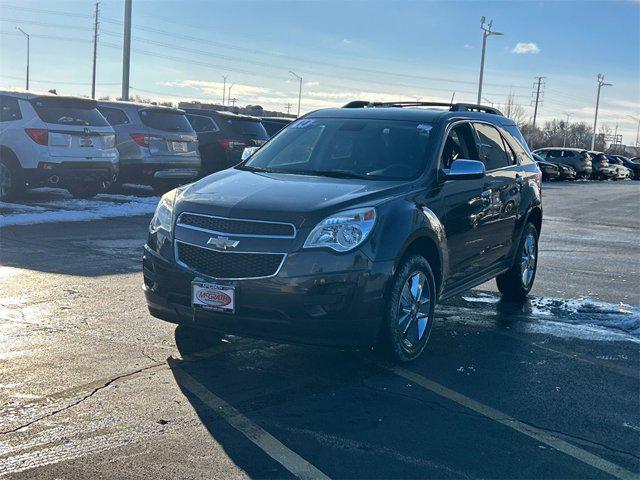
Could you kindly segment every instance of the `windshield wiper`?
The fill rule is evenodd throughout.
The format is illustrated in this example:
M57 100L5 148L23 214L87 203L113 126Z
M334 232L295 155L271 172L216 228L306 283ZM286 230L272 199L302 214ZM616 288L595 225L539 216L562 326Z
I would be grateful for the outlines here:
M352 171L344 170L320 170L318 171L312 171L308 172L309 175L313 175L330 177L337 178L344 178L367 179L371 179L372 177L365 174L360 174Z
M257 167L253 167L248 165L238 165L234 168L241 170L249 171L254 172L258 172L271 173L274 171L266 169Z

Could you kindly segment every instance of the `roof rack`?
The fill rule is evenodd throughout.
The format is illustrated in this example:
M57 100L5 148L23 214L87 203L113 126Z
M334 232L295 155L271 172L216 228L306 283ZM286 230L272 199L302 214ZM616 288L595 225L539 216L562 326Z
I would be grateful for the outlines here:
M429 102L402 101L394 102L372 102L358 100L352 101L343 106L342 108L375 108L396 107L398 108L419 106L424 107L449 107L449 111L454 111L459 112L463 111L470 112L477 112L493 114L503 116L503 115L498 109L482 105L463 103Z

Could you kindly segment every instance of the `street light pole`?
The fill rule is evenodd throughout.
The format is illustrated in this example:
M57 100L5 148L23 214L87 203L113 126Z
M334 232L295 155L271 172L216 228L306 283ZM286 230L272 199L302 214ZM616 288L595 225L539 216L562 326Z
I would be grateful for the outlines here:
M223 91L222 106L226 105L225 104L226 86L226 82L228 75L224 75L222 76L223 80Z
M598 86L595 112L594 121L593 132L591 146L591 150L594 150L595 146L596 135L596 131L598 115L599 106L601 89L604 86L612 86L612 84L604 82L604 74L598 74L597 79Z
M231 100L231 91L232 87L236 84L232 83L229 88L228 91L227 99L227 103L230 104Z
M26 75L26 89L28 92L29 88L29 78L30 56L30 37L22 28L18 27L15 28L20 31L26 38L27 42L27 54Z
M636 146L640 146L640 118L630 115L626 115L629 117L638 122L636 137L636 141L635 142Z
M302 77L298 75L292 71L289 71L293 76L299 80L299 92L298 105L298 109L297 116L300 117L301 105L302 82L303 81Z
M493 25L493 20L490 20L486 28L485 25L486 17L482 15L481 19L481 23L480 27L483 32L483 37L480 70L477 103L480 106L482 97L482 89L484 69L486 46L486 40L488 36L495 35L505 35L499 32L495 32L491 30Z

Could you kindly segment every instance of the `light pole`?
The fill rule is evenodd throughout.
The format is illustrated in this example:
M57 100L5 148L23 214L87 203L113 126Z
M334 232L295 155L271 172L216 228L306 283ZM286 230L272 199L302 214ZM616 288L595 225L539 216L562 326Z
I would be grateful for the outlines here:
M604 86L611 86L614 84L606 83L604 81L604 74L598 74L597 78L598 88L597 93L597 97L595 111L593 131L591 146L591 150L594 150L595 146L596 135L596 131L598 115L599 106L601 89Z
M222 76L223 80L223 91L222 106L226 105L225 104L226 86L226 82L228 75L224 75Z
M478 91L477 104L480 105L482 96L482 88L484 68L486 45L486 40L488 36L495 35L505 35L499 32L495 32L491 30L493 25L493 20L490 20L486 28L485 25L486 17L482 15L481 19L481 23L480 27L483 31L483 36L482 49Z
M22 28L18 27L15 28L20 31L26 38L27 42L27 54L26 75L26 90L29 90L29 77L30 55L30 37Z
M229 88L228 90L227 99L227 103L230 103L231 97L231 91L232 87L236 84L232 83Z
M640 146L640 118L630 115L626 115L629 117L638 122L636 137L636 143L635 141L636 146Z
M567 146L566 145L567 135L569 123L570 116L574 115L572 114L574 113L565 113L565 114L567 118L564 130L563 147Z
M299 92L298 107L298 111L297 116L300 117L301 103L302 82L303 81L302 77L293 72L294 71L289 71L289 73L299 80Z

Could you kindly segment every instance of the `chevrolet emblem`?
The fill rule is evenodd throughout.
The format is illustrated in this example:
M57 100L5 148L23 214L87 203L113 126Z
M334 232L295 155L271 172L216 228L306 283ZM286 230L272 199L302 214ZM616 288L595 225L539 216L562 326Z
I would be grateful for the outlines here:
M227 237L221 236L216 237L212 237L208 240L207 244L219 249L226 250L230 248L235 248L239 244L239 240L232 240Z

